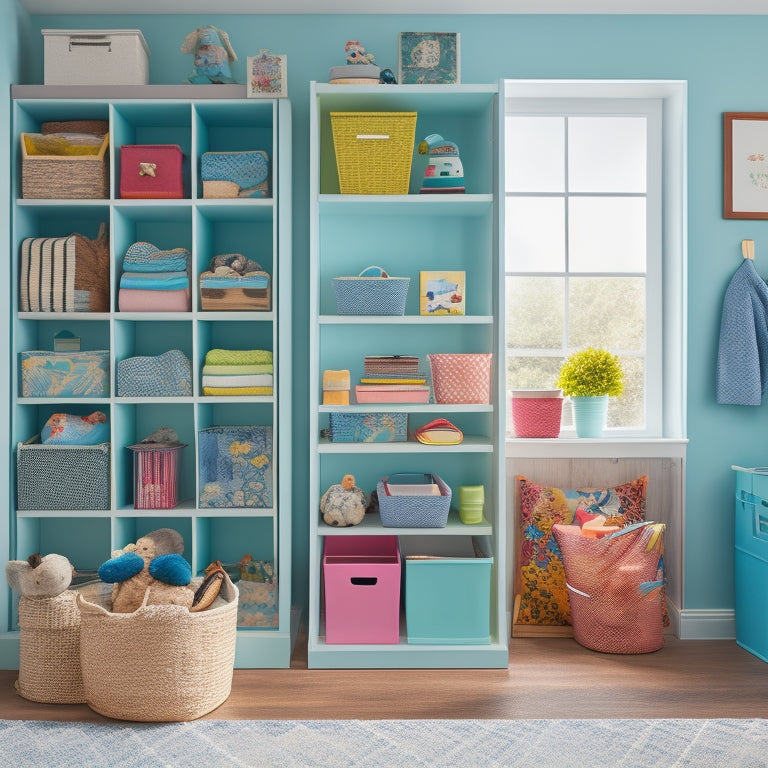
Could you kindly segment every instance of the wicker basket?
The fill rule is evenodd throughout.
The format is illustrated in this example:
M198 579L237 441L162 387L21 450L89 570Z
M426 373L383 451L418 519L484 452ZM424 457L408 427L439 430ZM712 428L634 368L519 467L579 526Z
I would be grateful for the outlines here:
M417 112L331 112L330 116L333 134L340 190L342 194L408 194Z
M428 359L430 364L435 400L437 404L489 404L491 395L491 374L493 357L492 353L446 353L444 354L429 354Z
M219 706L229 697L233 675L236 635L238 595L235 587L234 599L197 613L190 613L186 607L170 605L143 605L132 613L120 614L107 611L108 599L90 602L78 594L77 603L81 613L81 662L86 701L90 708L102 715L117 719L141 721L187 721L201 717ZM193 580L192 588L199 586L199 580Z
M336 301L338 315L404 315L406 301L410 278L404 277L381 277L355 276L353 277L337 277L332 280Z
M517 437L524 438L557 438L560 434L563 400L560 390L517 390L512 392L511 403L514 430Z
M395 412L387 413L380 412L366 413L344 412L331 412L329 416L331 442L405 442L407 438L407 414Z
M34 599L22 595L19 600L20 651L19 676L16 686L19 694L27 700L49 703L82 703L86 701L80 662L80 615L76 603L76 593L68 590L55 597Z
M109 168L108 159L109 133L105 134L101 145L97 154L68 156L60 155L28 155L24 133L21 137L22 178L22 197L36 199L109 199Z
M449 486L437 475L432 475L441 492L441 496L413 495L387 496L384 486L387 477L380 480L377 485L377 491L381 521L383 527L424 528L442 528L446 526L451 503L452 492Z

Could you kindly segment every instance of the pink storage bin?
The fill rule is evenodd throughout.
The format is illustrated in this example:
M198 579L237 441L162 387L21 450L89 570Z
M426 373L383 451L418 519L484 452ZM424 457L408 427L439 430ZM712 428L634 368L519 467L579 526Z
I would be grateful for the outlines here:
M491 374L493 358L492 353L447 353L445 354L431 354L427 356L430 362L435 401L439 404L489 404L491 395Z
M561 390L517 390L512 392L511 403L513 425L516 436L523 438L555 438L559 437L561 426L563 399L561 395Z
M399 644L399 630L401 561L397 536L358 536L338 535L325 537L323 562L326 644Z
M134 453L134 509L172 509L178 505L179 466L180 456L184 445L168 447L156 446L144 446L139 444L129 447Z

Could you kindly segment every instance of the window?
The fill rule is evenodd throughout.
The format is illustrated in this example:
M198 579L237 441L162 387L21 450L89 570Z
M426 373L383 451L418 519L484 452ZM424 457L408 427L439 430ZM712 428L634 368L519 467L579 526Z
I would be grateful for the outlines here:
M677 219L670 232L682 232L682 181L675 193L674 173L665 173L664 158L682 157L682 131L677 152L666 154L675 122L665 120L666 94L615 83L558 83L555 94L544 84L529 84L523 97L507 96L505 122L505 233L507 389L553 388L561 363L570 352L590 346L606 348L620 357L627 378L623 395L610 401L607 435L647 437L682 436L682 358L682 320L683 294L665 290L666 273L673 285L681 286L683 243L664 235L669 217ZM571 427L570 409L564 408L564 433Z

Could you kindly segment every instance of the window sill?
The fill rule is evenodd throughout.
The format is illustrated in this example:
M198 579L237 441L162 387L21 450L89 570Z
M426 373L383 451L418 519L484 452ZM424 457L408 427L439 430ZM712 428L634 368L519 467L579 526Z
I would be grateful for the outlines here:
M685 458L686 448L689 441L685 438L631 438L623 437L594 439L569 437L535 439L531 438L506 438L505 458L677 458Z

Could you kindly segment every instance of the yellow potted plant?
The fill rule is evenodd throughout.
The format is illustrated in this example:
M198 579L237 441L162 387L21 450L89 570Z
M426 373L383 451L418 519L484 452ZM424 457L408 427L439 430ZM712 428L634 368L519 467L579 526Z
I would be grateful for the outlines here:
M618 357L606 350L590 347L571 354L562 365L555 385L563 390L563 395L571 397L577 436L582 437L602 437L609 396L620 396L624 388L624 374Z

